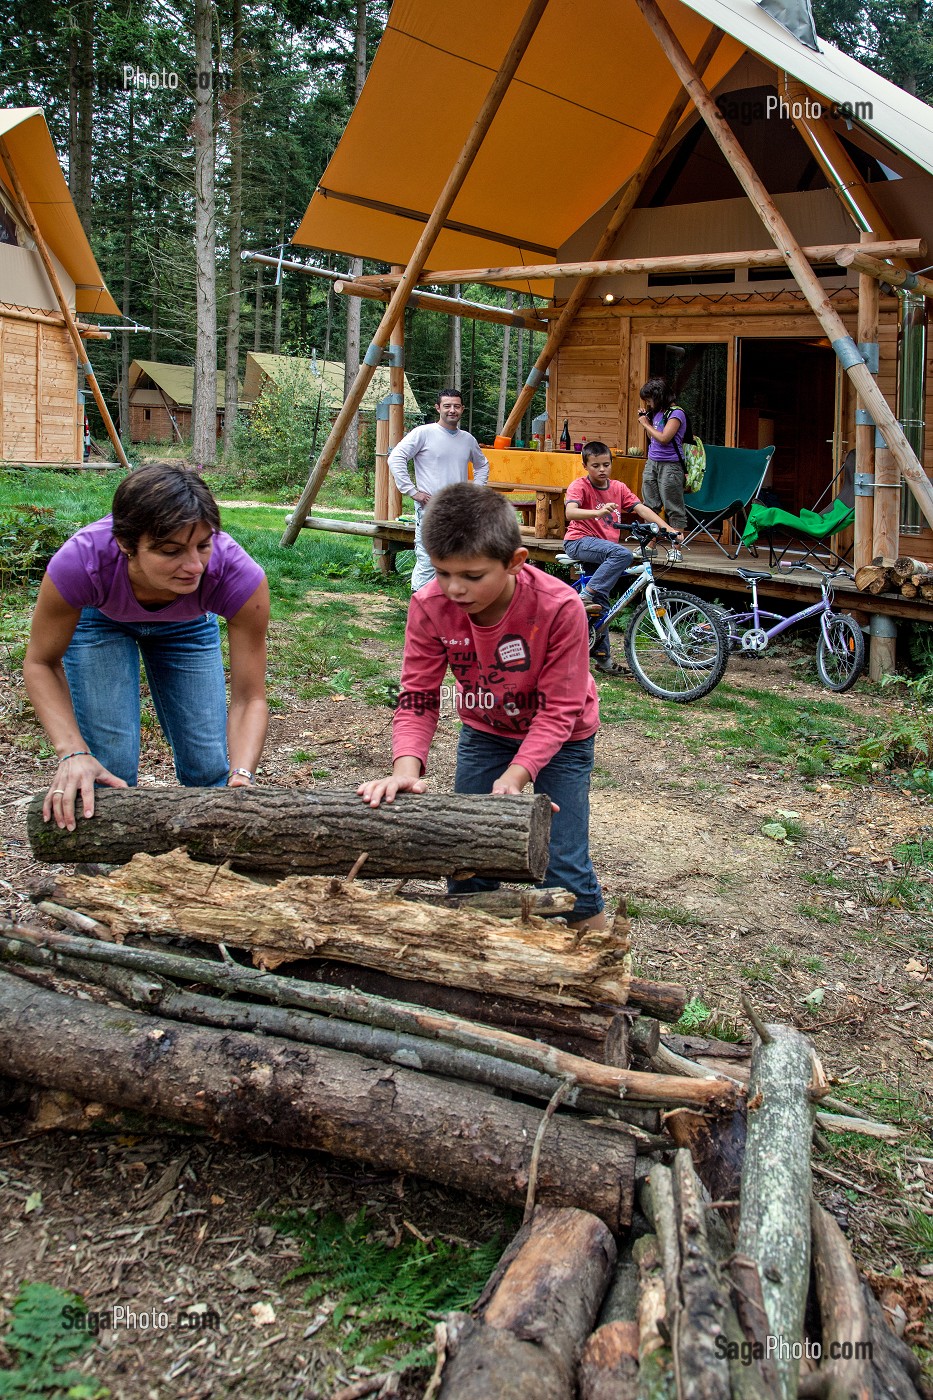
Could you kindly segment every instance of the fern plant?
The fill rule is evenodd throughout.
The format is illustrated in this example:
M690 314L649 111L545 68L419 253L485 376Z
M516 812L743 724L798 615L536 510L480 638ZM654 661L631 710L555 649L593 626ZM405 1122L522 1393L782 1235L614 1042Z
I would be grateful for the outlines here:
M94 1344L94 1336L81 1329L65 1330L66 1308L72 1315L84 1305L79 1298L47 1283L37 1282L23 1285L12 1306L12 1323L2 1342L18 1363L12 1370L0 1370L0 1396L5 1400L37 1400L41 1397L65 1397L69 1400L100 1400L110 1392L74 1369L61 1369Z
M278 1228L300 1240L303 1261L286 1275L285 1281L311 1279L303 1297L310 1303L329 1293L339 1297L330 1321L336 1327L351 1318L353 1325L340 1342L343 1351L360 1348L356 1360L366 1365L391 1351L400 1365L420 1364L426 1358L433 1322L447 1312L468 1308L478 1297L502 1250L498 1236L475 1249L437 1239L429 1242L406 1236L393 1248L387 1241L371 1234L365 1208L346 1220L332 1212L319 1219L313 1212L291 1213L277 1221Z

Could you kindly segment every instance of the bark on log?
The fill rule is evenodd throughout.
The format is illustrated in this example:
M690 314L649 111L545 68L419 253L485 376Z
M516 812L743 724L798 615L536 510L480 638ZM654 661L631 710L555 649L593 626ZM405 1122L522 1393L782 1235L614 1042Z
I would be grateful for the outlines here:
M574 1395L577 1358L594 1320L616 1256L614 1241L601 1220L581 1210L537 1210L528 1233L478 1318L460 1314L448 1320L447 1353L438 1394L441 1400L570 1400Z
M810 1265L811 1146L813 1127L813 1107L810 1094L813 1060L810 1044L796 1031L782 1025L768 1025L769 1043L758 1040L753 1051L748 1118L748 1132L742 1178L738 1250L758 1265L770 1334L787 1340L789 1344L801 1339ZM797 1393L798 1363L790 1355L777 1357L778 1392L786 1400L793 1400Z
M633 1255L639 1271L639 1294L637 1319L639 1331L639 1396L647 1400L673 1400L675 1389L672 1356L664 1338L670 1336L660 1244L656 1235L646 1235L637 1240L633 1248Z
M273 874L346 874L363 851L367 853L365 877L435 877L479 875L510 880L541 880L547 867L551 814L550 801L543 795L505 799L482 795L400 795L395 802L372 809L353 791L321 791L250 787L211 789L151 789L99 790L95 797L95 816L88 822L79 815L74 833L42 822L42 795L37 795L28 809L27 829L34 854L40 860L59 863L94 861L122 864L141 851L157 855L183 846L198 860Z
M726 1335L726 1315L729 1305L728 1291L722 1280L708 1243L704 1207L689 1151L680 1148L674 1157L673 1178L681 1266L679 1279L682 1307L678 1332L678 1367L682 1400L730 1400L729 1365L718 1340Z
M543 916L566 915L572 913L576 902L575 896L560 887L519 890L504 889L438 897L436 901L431 897L406 895L405 898L414 898L431 903L442 909L480 910L503 918L522 918L532 915Z
M933 584L927 583L922 583L919 587L920 596L926 601L933 601Z
M223 1140L256 1139L377 1165L380 1169L412 1172L453 1187L519 1205L524 1202L540 1111L473 1086L448 1084L431 1076L377 1064L360 1056L264 1039L243 1033L194 1030L178 1025L154 1025L152 1019L126 1009L114 1010L36 988L4 972L0 974L0 1061L12 1077L204 1127ZM569 1115L553 1116L541 1144L537 1178L538 1200L557 1206L577 1205L598 1215L614 1233L630 1222L635 1151L625 1134L594 1128Z
M676 1034L664 1030L663 1035L663 1043L676 1054L694 1059L713 1057L722 1060L747 1061L751 1058L752 1048L749 1042L736 1043L709 1037Z
M617 1069L570 1055L512 1033L352 991L301 982L229 964L219 964L171 953L102 944L68 935L0 925L0 959L16 963L22 943L101 962L257 996L280 1005L297 1006L387 1029L435 1039L478 1053L491 1052L510 1062L551 1074L607 1096L617 1103L621 1099L648 1105L684 1104L709 1111L734 1111L737 1097L724 1081L682 1079Z
M665 1120L665 1126L678 1147L688 1149L699 1177L714 1202L732 1202L719 1210L720 1217L735 1237L738 1228L740 1187L746 1140L746 1115L744 1107L729 1115L723 1115L714 1119L685 1110L669 1114Z
M580 1361L578 1375L579 1400L634 1400L638 1393L638 1322L619 1320L605 1324L592 1333L585 1344Z
M933 1387L925 1377L920 1361L910 1347L888 1327L882 1308L867 1283L862 1282L862 1295L868 1320L872 1345L871 1371L877 1400L921 1400L933 1400Z
M627 935L620 939L612 929L578 931L548 919L506 921L481 912L444 911L368 888L358 882L320 876L290 876L270 886L224 866L209 868L178 850L161 856L139 855L108 876L62 875L55 881L56 902L77 908L121 934L171 935L250 949L255 964L270 969L301 958L318 957L368 965L406 977L539 1000L559 1006L603 1002L622 1006L628 998Z
M870 1331L857 1270L846 1239L834 1218L814 1201L812 1207L813 1257L822 1328L823 1360L819 1370L826 1373L826 1400L872 1400L873 1393L867 1361L870 1354Z
M909 556L900 556L894 561L893 572L900 578L906 578L915 575L923 576L933 571L928 563L913 558Z
M855 577L856 587L861 591L866 591L874 595L880 594L892 586L892 577L887 567L873 562L872 564L863 566L856 570Z

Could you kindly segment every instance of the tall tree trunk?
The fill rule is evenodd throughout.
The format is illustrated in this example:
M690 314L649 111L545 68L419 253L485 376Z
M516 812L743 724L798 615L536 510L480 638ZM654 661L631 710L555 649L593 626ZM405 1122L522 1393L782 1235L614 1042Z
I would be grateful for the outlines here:
M360 298L350 296L346 309L346 326L344 396L348 395L359 371L362 302ZM354 52L354 105L358 102L366 76L366 56L367 0L356 0L356 10ZM348 427L341 448L341 466L350 472L358 469L359 438L359 416L355 415ZM352 258L348 278L354 280L363 273L363 258Z
M284 274L280 267L277 272L275 288L273 336L273 353L277 355L281 352L283 298L284 282ZM280 215L279 242L280 257L284 256L284 248L286 213L286 198L283 193Z
M451 316L449 327L449 341L448 374L447 382L450 387L460 388L462 376L462 352L461 321L459 317ZM462 284L452 284L451 295L457 298L461 295Z
M516 397L520 396L524 385L524 353L525 333L522 327L518 327L516 339L516 376L515 381ZM521 294L517 295L517 308L521 307ZM519 434L523 431L519 424Z
M238 407L238 381L241 305L242 191L242 110L245 99L242 89L243 38L242 31L242 0L232 0L232 90L229 97L228 116L231 165L230 171L229 220L229 286L225 354L225 377L223 447L225 456L231 451L234 440Z
M91 235L92 131L94 111L94 0L83 0L75 9L70 44L71 91L69 118L69 188L79 217L86 234Z
M254 303L254 326L253 353L259 353L261 349L262 327L263 275L263 269L261 264L257 264Z
M195 218L196 332L192 452L194 464L199 468L213 464L216 458L216 384L217 376L216 311L216 246L213 93L212 80L213 64L212 41L214 10L212 0L195 0L195 55L196 83L193 128L195 163Z
M160 304L160 261L161 257L159 228L157 223L154 230L152 250L150 255L152 268L152 284L150 325L151 329L150 338L150 357L153 361L158 359L158 339Z
M497 432L501 432L506 416L506 403L508 387L509 358L510 354L510 326L506 325L503 332L503 341L498 403L496 423L497 427ZM506 290L505 309L511 311L513 302L513 294L511 290Z
M133 201L134 123L134 96L132 88L129 96L127 157L124 181L123 277L122 299L121 307L124 318L129 318L131 291L131 269ZM130 359L130 336L128 332L120 335L120 366L118 411L120 436L126 444L130 441L131 433L128 378Z

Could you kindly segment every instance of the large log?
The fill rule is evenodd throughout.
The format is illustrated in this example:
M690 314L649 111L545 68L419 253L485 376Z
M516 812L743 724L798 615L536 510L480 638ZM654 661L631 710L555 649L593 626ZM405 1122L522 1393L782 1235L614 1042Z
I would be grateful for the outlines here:
M615 1262L616 1246L602 1221L581 1211L538 1209L522 1242L489 1297L479 1305L479 1316L455 1315L447 1321L447 1351L438 1395L441 1400L571 1400L575 1394L575 1371L579 1354L592 1325Z
M453 1187L519 1206L524 1202L541 1110L470 1085L456 1084L354 1055L231 1031L222 1032L160 1022L130 1010L106 1008L34 986L0 971L0 1060L10 1077L203 1127L225 1141L256 1140L321 1151L388 1170L411 1172ZM572 1116L555 1114L542 1138L537 1168L537 1199L543 1203L591 1210L615 1233L630 1223L635 1150L627 1135L593 1126Z
M93 819L78 817L73 833L42 821L42 794L28 808L27 829L34 854L42 861L124 863L139 851L157 855L183 846L198 860L275 874L346 874L363 852L367 853L365 876L466 877L471 874L510 880L541 880L547 867L551 808L546 796L400 795L395 802L372 809L353 791L305 791L267 787L209 789L129 789L97 792Z
M869 1361L871 1352L870 1329L857 1270L846 1239L834 1218L815 1201L811 1204L814 1269L822 1324L822 1347L824 1359L820 1369L826 1380L826 1400L873 1400Z
M778 1389L784 1400L793 1400L797 1393L798 1363L793 1357L793 1343L801 1341L810 1270L811 1148L814 1112L810 1092L813 1073L813 1052L807 1040L795 1030L777 1024L761 1028L768 1041L758 1039L753 1050L746 1146L742 1177L738 1251L757 1264L770 1335L787 1340L786 1354L776 1356Z
M250 950L255 964L272 969L281 964L314 957L368 965L405 977L570 1006L596 1003L625 1004L628 994L628 934L607 929L578 931L552 919L503 920L480 911L445 911L368 888L359 882L319 876L290 876L270 886L224 866L209 868L179 851L157 856L141 854L108 876L76 874L59 876L54 883L54 900L109 926L118 935L180 936Z

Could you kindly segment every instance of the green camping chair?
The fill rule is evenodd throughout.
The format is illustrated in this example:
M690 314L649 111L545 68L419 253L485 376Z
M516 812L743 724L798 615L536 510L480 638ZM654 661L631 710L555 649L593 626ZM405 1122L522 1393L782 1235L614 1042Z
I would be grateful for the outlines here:
M684 503L689 523L684 545L704 533L729 560L737 558L741 545L741 539L733 554L722 544L715 531L721 531L723 523L737 514L743 516L743 527L747 520L748 509L758 492L775 449L768 447L756 450L726 447L706 444L706 471L699 491L685 495Z
M854 488L855 454L853 450L847 456L842 468L812 509L803 509L797 516L776 507L767 507L755 502L751 507L741 541L751 552L756 553L755 545L761 533L767 537L769 551L769 566L776 569L788 556L795 566L805 564L808 560L840 566L847 561L829 542L834 535L850 527L854 521ZM837 487L839 492L828 508L820 511L816 508L830 491ZM774 530L779 530L788 536L784 545L775 545Z

